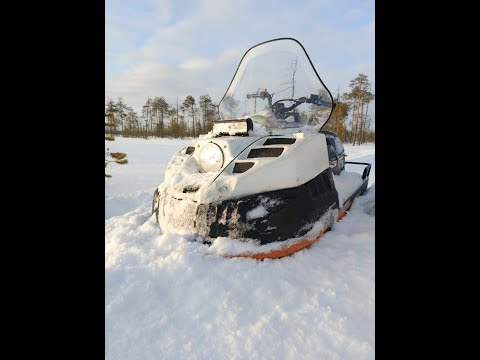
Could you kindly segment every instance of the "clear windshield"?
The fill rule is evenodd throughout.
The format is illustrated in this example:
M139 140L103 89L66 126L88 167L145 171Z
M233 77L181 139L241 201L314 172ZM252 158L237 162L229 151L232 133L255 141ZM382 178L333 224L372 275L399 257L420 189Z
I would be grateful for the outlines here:
M279 128L300 127L306 125L318 125L323 126L328 120L331 114L333 101L330 93L318 76L305 51L298 41L292 39L279 39L257 45L247 51L242 60L227 91L219 104L219 116L224 120L250 117L253 121L261 124L269 128Z

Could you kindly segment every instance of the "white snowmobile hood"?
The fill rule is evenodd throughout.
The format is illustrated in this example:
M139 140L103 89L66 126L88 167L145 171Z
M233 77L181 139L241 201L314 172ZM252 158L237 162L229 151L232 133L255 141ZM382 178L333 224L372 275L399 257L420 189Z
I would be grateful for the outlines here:
M228 199L232 199L253 194L298 186L312 179L329 166L324 135L317 133L291 132L284 135L262 135L239 137L221 137L200 139L175 154L167 166L165 174L165 180L159 187L160 194L178 199L189 199L196 203L201 203L205 204ZM202 169L200 155L202 148L210 143L216 144L221 150L223 154L223 165L218 171L206 172ZM312 168L311 163L317 165Z

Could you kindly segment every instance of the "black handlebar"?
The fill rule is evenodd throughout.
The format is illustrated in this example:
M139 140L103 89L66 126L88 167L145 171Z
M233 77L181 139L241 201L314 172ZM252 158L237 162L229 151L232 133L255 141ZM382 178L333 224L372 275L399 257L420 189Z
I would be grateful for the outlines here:
M321 99L319 95L312 94L308 97L303 96L297 99L281 99L272 104L272 94L268 93L267 89L259 88L256 93L247 94L247 99L253 98L268 99L269 106L276 118L282 119L286 119L289 115L298 116L297 112L293 111L295 108L304 103L314 104L320 106L332 107L333 108L335 107L335 103L325 101ZM287 107L282 103L286 101L294 102L291 106Z
M314 104L320 106L332 107L334 104L324 101L317 95L311 93L310 97L301 97L297 99L281 99L276 101L271 108L273 112L277 118L284 119L293 114L290 112L300 105L304 103ZM285 101L289 101L294 103L291 106L287 107L282 103Z

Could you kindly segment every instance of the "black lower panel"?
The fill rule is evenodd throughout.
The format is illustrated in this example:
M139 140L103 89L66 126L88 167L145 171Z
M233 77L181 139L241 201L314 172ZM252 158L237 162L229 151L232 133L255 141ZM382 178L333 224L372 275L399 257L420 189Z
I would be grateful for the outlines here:
M213 238L219 237L244 238L258 239L263 244L278 241L283 241L293 237L301 236L310 230L312 224L320 218L329 208L338 209L338 196L334 184L332 170L329 168L310 181L295 188L278 190L210 204L198 206L196 216L195 227L201 235Z

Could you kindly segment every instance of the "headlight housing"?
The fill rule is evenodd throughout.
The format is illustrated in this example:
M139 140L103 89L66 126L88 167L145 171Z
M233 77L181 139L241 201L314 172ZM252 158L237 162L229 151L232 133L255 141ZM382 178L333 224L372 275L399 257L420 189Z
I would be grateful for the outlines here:
M224 161L224 155L222 149L217 144L210 142L202 147L199 155L199 159L200 165L205 172L213 172L217 171L222 168Z

